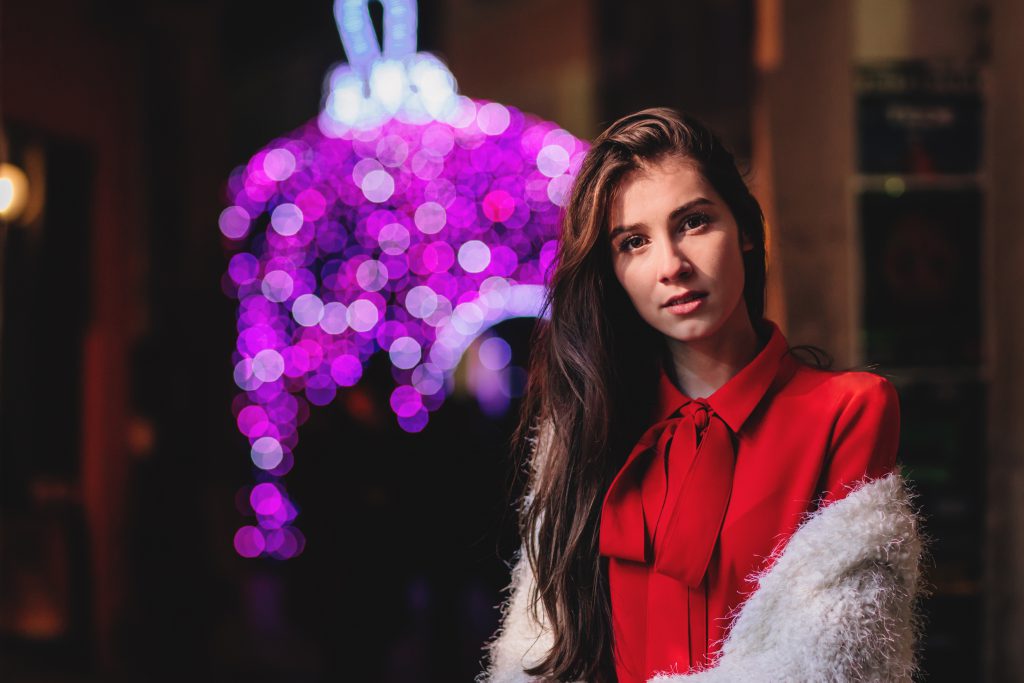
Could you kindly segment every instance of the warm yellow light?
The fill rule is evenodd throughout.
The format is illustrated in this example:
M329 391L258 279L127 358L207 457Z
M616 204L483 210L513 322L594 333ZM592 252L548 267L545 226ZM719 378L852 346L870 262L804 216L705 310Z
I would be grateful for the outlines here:
M905 181L901 178L893 176L895 177L888 177L884 182L884 187L885 191L890 197L897 198L903 195L906 189Z
M7 220L15 220L21 215L27 202L29 191L29 186L26 174L19 167L5 163L0 165L0 218Z

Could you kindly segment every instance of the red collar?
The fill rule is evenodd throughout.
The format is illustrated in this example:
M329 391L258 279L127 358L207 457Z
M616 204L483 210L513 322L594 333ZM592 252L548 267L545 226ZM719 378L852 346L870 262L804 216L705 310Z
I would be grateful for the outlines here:
M789 349L788 342L775 322L765 319L765 324L770 330L769 340L753 359L722 386L702 401L706 402L726 423L734 433L738 433L743 424L766 393L778 374L783 357ZM680 407L693 400L675 386L662 365L659 375L659 400L654 422L665 420Z

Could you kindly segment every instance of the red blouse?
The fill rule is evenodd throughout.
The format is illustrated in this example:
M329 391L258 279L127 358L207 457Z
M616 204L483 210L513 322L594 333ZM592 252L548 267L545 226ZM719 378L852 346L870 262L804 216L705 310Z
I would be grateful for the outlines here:
M786 353L788 344L775 322L766 321L772 333L767 343L749 364L706 399L689 399L661 372L659 404L653 425L628 456L605 495L600 528L600 553L608 559L616 669L620 683L641 683L660 671L685 673L711 664L743 599L757 587L746 577L763 570L774 550L789 539L805 513L843 497L858 479L882 477L895 468L899 430L899 402L893 385L873 373L828 371L807 367Z

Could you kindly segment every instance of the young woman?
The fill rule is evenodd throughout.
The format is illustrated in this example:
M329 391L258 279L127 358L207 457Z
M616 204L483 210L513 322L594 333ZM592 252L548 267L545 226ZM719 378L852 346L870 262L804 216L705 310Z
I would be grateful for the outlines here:
M543 680L634 683L658 681L730 681L909 680L915 669L921 546L916 514L896 463L899 422L898 397L889 381L868 372L833 372L798 361L776 323L763 318L766 276L765 226L761 210L722 143L698 121L668 109L650 109L622 118L598 137L581 166L567 207L548 299L550 323L539 326L517 442L532 466L519 517L523 546L512 573L511 595L502 608L503 626L488 644L490 666L477 680L499 682Z

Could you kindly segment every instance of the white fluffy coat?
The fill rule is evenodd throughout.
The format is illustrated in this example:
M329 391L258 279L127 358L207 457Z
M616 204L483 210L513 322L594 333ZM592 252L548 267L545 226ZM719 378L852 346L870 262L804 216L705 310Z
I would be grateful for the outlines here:
M883 478L858 482L847 496L806 515L790 539L774 553L761 573L753 575L757 589L742 603L713 667L687 674L664 672L651 678L649 683L721 683L729 681L797 682L912 681L917 669L916 648L923 624L918 600L927 593L920 570L926 539L920 529L919 514L912 504L914 496L898 468ZM524 683L541 680L526 675L522 669L538 662L551 648L552 636L545 623L538 624L528 615L527 602L535 578L521 549L512 572L508 598L501 604L502 625L486 646L490 666L477 677L477 683Z

